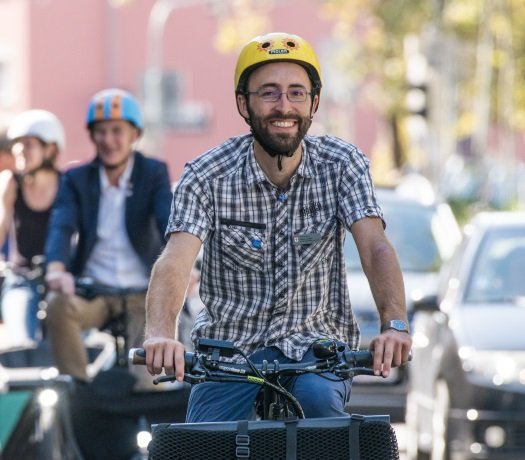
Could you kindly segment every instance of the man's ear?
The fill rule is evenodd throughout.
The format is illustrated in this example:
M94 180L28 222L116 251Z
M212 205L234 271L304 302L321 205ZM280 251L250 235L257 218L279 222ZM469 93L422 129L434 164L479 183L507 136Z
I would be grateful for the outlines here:
M320 95L316 94L313 99L312 104L312 114L313 114L318 110L319 102L319 96Z
M249 113L247 109L247 99L245 95L241 94L237 94L236 97L237 107L240 114L244 119L249 119Z

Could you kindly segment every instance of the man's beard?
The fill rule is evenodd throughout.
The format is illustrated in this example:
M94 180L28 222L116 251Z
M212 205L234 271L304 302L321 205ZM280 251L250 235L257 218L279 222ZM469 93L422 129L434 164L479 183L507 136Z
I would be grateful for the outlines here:
M280 156L286 156L291 157L295 152L304 138L311 124L311 117L285 116L274 114L267 117L267 119L274 118L287 119L297 121L298 130L296 136L291 136L287 134L271 134L264 123L264 119L255 115L249 106L248 110L250 117L250 121L251 131L254 138L269 155L273 157Z

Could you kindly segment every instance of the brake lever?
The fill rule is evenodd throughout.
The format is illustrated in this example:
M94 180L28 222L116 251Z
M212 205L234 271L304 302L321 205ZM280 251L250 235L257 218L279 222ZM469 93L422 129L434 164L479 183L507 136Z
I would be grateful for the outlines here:
M202 375L188 374L186 373L183 380L190 384L196 384L201 383L206 381L206 376ZM166 375L155 378L153 382L156 386L160 383L169 382L175 382L176 378L174 374L169 374L171 375Z
M363 367L355 367L351 368L343 369L345 368L335 369L333 372L335 375L341 378L347 379L351 377L352 378L356 376L365 375L379 377L385 377L381 375L375 376L373 368Z
M153 380L153 384L156 385L160 384L158 383L168 382L172 382L176 381L176 378L174 374L170 375L167 375L158 377Z

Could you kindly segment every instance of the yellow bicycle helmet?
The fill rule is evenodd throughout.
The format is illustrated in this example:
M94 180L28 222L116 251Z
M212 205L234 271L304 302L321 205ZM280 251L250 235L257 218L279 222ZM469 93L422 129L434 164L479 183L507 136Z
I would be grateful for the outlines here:
M319 94L322 85L320 65L313 49L307 41L297 35L277 32L263 35L255 37L242 49L237 62L234 80L236 94L244 93L247 79L251 72L261 65L277 61L293 62L303 66L306 70L312 82L314 94Z

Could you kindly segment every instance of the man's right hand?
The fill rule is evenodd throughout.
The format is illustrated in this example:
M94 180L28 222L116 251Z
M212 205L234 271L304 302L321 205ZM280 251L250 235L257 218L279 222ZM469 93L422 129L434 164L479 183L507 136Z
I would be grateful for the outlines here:
M156 375L161 374L163 367L166 375L175 375L177 381L182 381L184 377L184 360L185 346L177 340L163 337L152 337L145 340L143 346L146 353L146 364L148 371L151 375Z
M45 281L47 286L49 290L55 291L67 295L75 295L75 280L72 274L69 272L58 270L47 270L45 277Z

